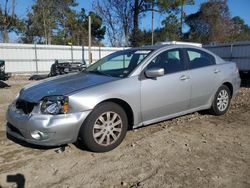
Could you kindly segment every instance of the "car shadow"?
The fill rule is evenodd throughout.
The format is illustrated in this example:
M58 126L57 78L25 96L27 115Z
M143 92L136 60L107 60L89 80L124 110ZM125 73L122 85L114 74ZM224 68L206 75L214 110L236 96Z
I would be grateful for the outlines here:
M246 74L242 74L240 75L241 77L241 87L250 88L250 73Z
M79 139L74 143L73 143L75 147L83 151L86 151L91 152L86 148L85 148Z
M2 81L0 81L0 88L7 88L11 86Z
M248 79L242 79L241 82L241 87L250 88L250 78Z
M40 80L45 79L49 77L47 74L42 74L44 75L33 75L28 79L31 80Z

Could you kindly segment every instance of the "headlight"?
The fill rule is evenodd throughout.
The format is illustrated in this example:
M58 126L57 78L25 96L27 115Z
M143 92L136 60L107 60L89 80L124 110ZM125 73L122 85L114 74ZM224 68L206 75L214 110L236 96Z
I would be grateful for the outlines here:
M67 96L51 96L49 97L45 97L41 103L41 112L44 114L50 114L54 115L59 114L64 114L68 112L69 108L69 101Z

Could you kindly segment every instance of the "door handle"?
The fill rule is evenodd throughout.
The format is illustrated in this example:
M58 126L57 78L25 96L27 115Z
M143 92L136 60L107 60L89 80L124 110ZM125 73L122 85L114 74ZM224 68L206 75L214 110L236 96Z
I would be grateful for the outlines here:
M214 72L216 74L222 72L218 69L215 69Z
M181 81L188 80L190 78L184 75L183 75L179 78Z

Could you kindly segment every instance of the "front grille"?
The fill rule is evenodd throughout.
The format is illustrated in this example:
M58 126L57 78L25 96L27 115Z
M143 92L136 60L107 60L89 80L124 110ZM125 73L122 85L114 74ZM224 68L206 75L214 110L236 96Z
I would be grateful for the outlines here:
M21 110L26 114L27 114L31 113L35 105L35 103L28 102L24 100L17 100L16 104L16 108Z

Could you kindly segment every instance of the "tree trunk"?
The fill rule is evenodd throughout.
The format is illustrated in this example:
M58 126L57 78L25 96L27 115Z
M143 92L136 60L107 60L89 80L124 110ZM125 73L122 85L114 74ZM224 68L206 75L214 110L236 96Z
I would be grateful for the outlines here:
M51 29L49 28L48 27L48 31L47 38L48 36L47 40L47 44L50 45L51 45L52 37Z
M47 44L47 35L46 26L46 22L44 12L44 7L43 9L43 24L44 34L45 44Z
M128 28L128 24L125 19L123 25L124 32L125 42L125 46L128 46L128 41L129 35L128 37L129 33Z
M7 27L4 27L4 29L2 35L3 39L3 43L9 43L9 37L7 29Z
M4 13L3 22L3 29L2 33L3 41L4 43L8 43L9 42L8 27L9 23L7 10L8 0L6 0L5 3Z
M139 12L140 14L139 5L139 0L135 0L133 12L133 27L134 25L131 38L131 44L133 47L137 47L139 44L138 40L139 36L138 38L139 32Z

